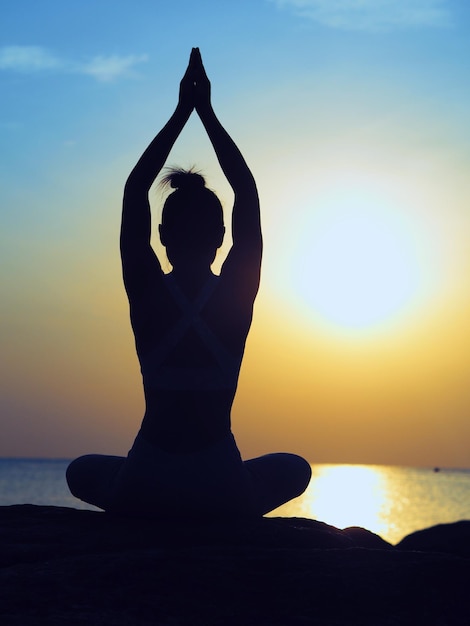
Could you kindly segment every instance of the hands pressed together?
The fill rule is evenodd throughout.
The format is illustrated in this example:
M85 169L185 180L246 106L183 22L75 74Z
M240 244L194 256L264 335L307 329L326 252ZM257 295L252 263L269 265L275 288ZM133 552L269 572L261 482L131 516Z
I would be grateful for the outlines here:
M211 107L211 86L203 65L199 48L193 48L191 52L189 63L185 73L180 83L179 98L178 105L191 112L194 108L199 114L206 108Z

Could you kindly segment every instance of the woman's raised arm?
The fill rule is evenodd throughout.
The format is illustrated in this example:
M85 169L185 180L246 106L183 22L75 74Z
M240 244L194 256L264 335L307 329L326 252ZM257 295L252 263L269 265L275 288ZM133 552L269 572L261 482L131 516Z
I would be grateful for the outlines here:
M242 264L246 270L258 277L262 251L262 242L260 218L259 200L255 181L239 149L216 117L211 103L210 82L207 77L198 48L195 49L193 70L196 110L203 124L215 151L221 167L234 192L235 199L232 217L232 230L233 246L229 256L230 261L234 261L233 256L239 261L246 260Z
M150 247L151 223L150 207L148 195L151 186L161 170L175 142L190 116L194 107L194 83L192 76L194 61L194 53L192 53L187 70L180 84L179 100L176 109L166 124L149 145L130 174L125 185L123 203L120 239L121 254L126 285L133 278L133 274L142 270L142 265L149 256L150 251L156 262L156 258Z

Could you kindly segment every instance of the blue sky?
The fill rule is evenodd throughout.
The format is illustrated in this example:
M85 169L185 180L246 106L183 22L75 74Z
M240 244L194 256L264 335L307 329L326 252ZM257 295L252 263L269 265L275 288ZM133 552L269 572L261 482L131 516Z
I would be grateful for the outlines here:
M234 414L235 431L249 455L289 444L313 460L449 464L469 465L467 413L469 361L462 346L470 346L468 320L470 116L470 7L454 0L231 0L193 2L20 0L4 8L0 25L0 199L1 243L3 375L0 414L4 426L0 454L70 456L94 447L123 453L138 425L142 410L140 383L121 282L117 244L121 192L127 175L143 149L172 112L191 46L200 46L211 81L215 108L243 151L257 179L261 197L266 248L262 288ZM229 210L232 197L198 121L192 118L170 157L170 162L201 167ZM346 272L367 274L369 282L353 285L353 293L376 294L361 297L362 309L343 300L351 284L335 289ZM428 447L400 440L400 428L407 424L414 435L428 428ZM340 249L323 244L342 240L347 223L353 224ZM349 441L362 429L370 433L350 446ZM373 286L390 269L383 291ZM381 259L379 252L391 248L400 254ZM290 414L289 435L283 416ZM254 406L259 420L249 418ZM377 438L388 441L377 449ZM387 227L387 240L378 232ZM117 421L111 436L108 424Z

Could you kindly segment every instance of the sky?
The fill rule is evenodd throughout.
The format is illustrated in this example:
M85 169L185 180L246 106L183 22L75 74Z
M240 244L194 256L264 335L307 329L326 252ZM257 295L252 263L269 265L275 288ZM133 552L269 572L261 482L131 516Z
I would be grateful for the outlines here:
M171 115L191 48L199 45L211 83L214 109L244 154L260 192L265 248L261 285L232 414L232 426L244 458L279 450L303 454L311 463L364 463L418 466L470 467L470 175L470 5L456 0L236 0L202 1L108 0L18 0L3 7L0 28L0 266L2 293L0 305L0 456L70 458L84 453L127 454L145 411L141 380L121 277L118 243L122 191L126 178L142 151ZM193 115L170 155L168 165L198 166L219 195L229 218L233 198L198 119ZM163 198L157 189L150 191L155 225ZM219 267L230 245L229 233L214 268Z

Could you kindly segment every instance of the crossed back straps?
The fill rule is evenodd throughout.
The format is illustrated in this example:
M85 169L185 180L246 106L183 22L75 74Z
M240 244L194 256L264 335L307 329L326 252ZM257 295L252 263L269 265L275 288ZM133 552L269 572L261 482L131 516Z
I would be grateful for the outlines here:
M204 307L212 295L218 284L219 278L212 274L195 299L191 301L183 294L172 275L168 274L164 279L170 293L180 310L180 316L175 323L150 353L141 358L141 369L146 386L163 389L232 389L236 388L241 361L241 355L238 359L228 352L200 315ZM214 360L214 365L208 366L181 367L164 365L165 360L182 339L189 329L193 329Z

